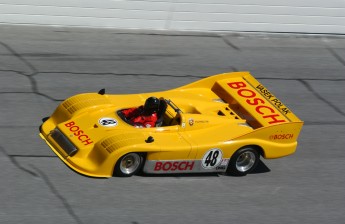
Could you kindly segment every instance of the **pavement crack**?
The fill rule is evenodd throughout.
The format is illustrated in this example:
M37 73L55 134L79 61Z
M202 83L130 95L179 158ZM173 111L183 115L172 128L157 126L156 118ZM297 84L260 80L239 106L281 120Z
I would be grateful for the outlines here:
M37 125L0 125L0 129L3 128L10 129L14 128L12 129L16 129L20 128L18 129L27 128L37 128Z
M108 72L100 73L96 73L78 72L65 72L59 71L61 72L40 72L40 74L62 74L81 75L91 75L100 76L104 75L121 76L143 76L162 77L181 78L204 78L206 77L194 75L172 75L168 74L164 75L162 74L148 73L144 74L130 73L112 73Z
M261 80L277 80L294 81L298 81L302 80L307 81L345 81L345 78L335 78L331 79L327 78L281 78L265 77L256 77L256 79Z
M62 99L57 99L48 95L37 91L38 92L34 92L34 94L44 97L52 101L57 102L61 102L64 100Z
M14 158L18 157L21 158L57 158L57 156L41 155L27 155L15 154L11 155L13 154L9 155L10 156Z
M33 166L33 167L40 176L45 183L53 194L54 195L59 199L70 216L74 219L77 224L83 224L82 220L80 219L74 211L72 207L68 202L66 198L60 193L44 172L37 168Z
M330 53L344 66L345 66L345 60L338 54L337 53L335 50L329 47L327 48Z
M27 76L24 72L10 69L1 69L0 71L3 72L9 72L16 73L20 75Z
M16 158L8 154L5 149L1 146L0 145L0 149L3 153L4 154L9 158L13 165L14 165L19 169L29 174L34 177L40 177L35 172L24 167L16 160Z
M304 125L310 126L308 125L323 126L330 126L328 125L337 126L343 126L345 125L345 121L304 121Z
M37 72L33 72L32 74L28 75L23 72L14 70L0 70L2 72L12 72L21 75L25 77L29 80L31 88L31 92L25 91L19 91L13 92L15 91L9 92L1 92L0 90L0 94L12 94L10 93L17 94L23 94L32 93L37 95L42 96L50 100L55 102L57 101L59 102L64 100L60 99L56 99L46 94L40 92L38 86L39 86L35 78L34 77L41 73Z
M39 71L34 67L34 66L18 53L7 44L1 41L0 40L0 45L1 45L5 48L16 57L23 63L28 67L31 69L32 73L35 73Z
M62 99L57 99L50 96L46 94L38 92L20 91L13 91L11 92L0 92L0 96L2 94L33 94L41 96L55 102L61 102L64 100Z
M39 73L33 73L29 76L27 76L29 79L31 86L32 91L36 93L36 92L40 92L38 90L38 85L36 80L33 76L37 75Z
M310 84L305 80L301 79L298 79L298 81L310 91L315 97L323 102L340 114L345 117L345 112L342 111L342 110L332 103L325 98L321 96L318 92L314 90Z
M178 37L189 37L208 38L216 38L219 36L216 34L207 32L200 34L193 32L189 33L173 32L168 33L160 32L159 31L154 33L137 33L121 31L117 32L113 32L109 34L116 35L126 35L145 36L159 36Z
M105 75L116 76L133 76L140 77L140 76L144 77L146 76L157 77L184 78L196 78L200 79L209 77L210 76L186 75L177 75L165 74L145 73L141 74L135 73L122 73L100 72L96 73L80 72L75 72L61 71L57 72L41 71L43 72L39 72L39 74L60 74L81 75L90 75L101 76ZM331 79L327 78L286 78L264 77L256 77L256 79L261 80L288 80L297 81L301 80L312 81L345 81L345 78L335 78ZM235 72L240 70L233 66L231 66L230 69Z
M12 91L8 92L0 92L0 94L32 94L32 92L30 91Z
M233 49L237 51L241 51L241 49L231 42L229 39L225 38L226 37L222 35L220 36L223 41L229 46Z

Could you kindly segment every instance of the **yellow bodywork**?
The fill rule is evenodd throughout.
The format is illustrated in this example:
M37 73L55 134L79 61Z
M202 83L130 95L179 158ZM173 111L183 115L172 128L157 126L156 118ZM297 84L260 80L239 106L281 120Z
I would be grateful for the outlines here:
M188 170L189 166L200 166L196 164L188 164L194 161L201 161L207 152L214 149L221 149L223 161L228 161L237 150L245 146L255 146L259 149L262 156L267 159L283 157L295 152L297 145L297 139L303 124L288 108L248 72L234 72L212 76L175 89L159 92L124 95L118 95L91 93L77 95L67 99L59 105L53 114L42 125L40 129L40 135L65 164L74 170L85 175L99 177L108 177L112 176L115 164L120 157L130 152L142 152L146 154L146 161L190 161L183 163L179 162L180 167ZM172 102L181 112L177 113L172 106L168 106L164 116L164 121L162 127L136 128L122 120L117 112L122 109L143 105L146 99L151 96L168 100ZM117 123L104 127L100 122L102 118L110 118ZM195 172L207 171L200 167L192 167ZM145 167L144 172L152 172L153 168ZM153 137L154 142L146 142L149 136ZM172 170L169 164L165 168Z

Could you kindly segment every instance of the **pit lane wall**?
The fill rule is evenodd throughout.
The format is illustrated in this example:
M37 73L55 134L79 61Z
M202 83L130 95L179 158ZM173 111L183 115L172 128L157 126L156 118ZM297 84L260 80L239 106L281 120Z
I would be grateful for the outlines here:
M183 31L246 31L269 32L288 32L345 34L345 0L329 0L325 1L315 0L238 0L156 0L72 0L0 0L0 24L52 25L57 26L70 26L127 29L139 29Z

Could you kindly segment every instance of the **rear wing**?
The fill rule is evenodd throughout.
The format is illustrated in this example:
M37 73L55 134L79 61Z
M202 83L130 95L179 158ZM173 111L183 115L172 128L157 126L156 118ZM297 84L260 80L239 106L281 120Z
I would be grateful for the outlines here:
M228 106L250 125L254 128L257 128L294 122L302 122L297 116L265 87L248 72L232 72L209 77L186 86L183 88L208 88L220 98L230 105Z
M288 123L289 122L301 122L301 120L265 87L247 72L241 72L239 73L235 73L229 74L227 78L216 81L211 89L212 91L229 104L230 108L247 121L252 127L256 128L266 126Z

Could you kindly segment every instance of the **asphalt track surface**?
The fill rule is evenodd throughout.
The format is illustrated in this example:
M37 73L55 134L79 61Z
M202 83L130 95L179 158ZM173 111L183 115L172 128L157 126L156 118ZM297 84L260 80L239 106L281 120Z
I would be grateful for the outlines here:
M78 29L7 26L0 26L0 223L33 223L38 224L61 223L98 223L148 224L155 223L302 223L306 224L345 223L345 41L343 37L313 37L281 35L215 34L129 32L116 30ZM75 173L65 166L38 136L38 127L43 117L49 116L62 100L77 93L94 92L104 87L110 93L133 93L158 91L173 88L214 74L242 70L248 70L279 98L289 106L305 123L301 134L297 151L294 155L276 160L263 160L255 173L242 177L233 177L221 175L142 176L127 178L98 179L85 177Z

